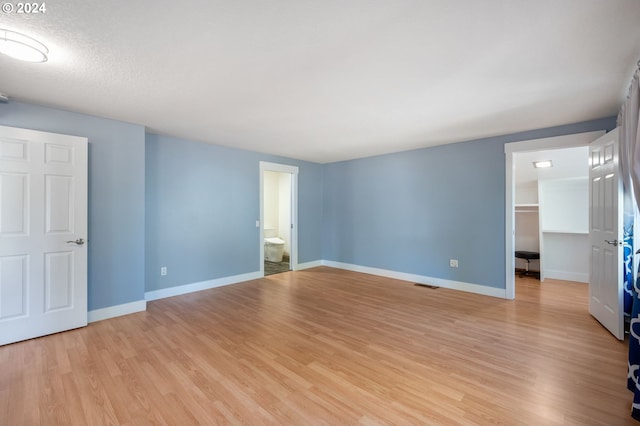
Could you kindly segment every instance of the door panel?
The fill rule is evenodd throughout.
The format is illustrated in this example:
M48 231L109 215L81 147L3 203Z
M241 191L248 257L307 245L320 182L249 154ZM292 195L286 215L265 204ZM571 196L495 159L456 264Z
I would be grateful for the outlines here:
M14 318L27 315L27 286L28 256L24 255L22 256L5 256L0 258L0 320Z
M45 144L45 164L67 164L71 165L73 162L73 155L74 151L73 147L66 146L62 145L50 144Z
M17 161L27 162L27 141L9 138L10 137L5 137L0 140L0 160Z
M616 129L593 142L590 146L590 222L589 234L591 249L591 264L589 282L589 312L618 339L624 339L623 304L623 272L622 255L623 227L622 216L623 210L622 183L619 177L618 152L618 133Z
M73 185L73 178L70 176L63 176L45 175L46 189L45 197L46 215L46 233L73 233L73 221L74 201L73 196L74 192Z
M87 239L87 139L83 138L0 126L0 345L79 327L87 325L87 247L83 244L75 244L76 239Z
M74 291L73 284L73 252L48 253L45 254L45 312L50 312L59 309L69 308L73 307L73 295Z
M0 234L9 235L26 235L28 222L28 175L17 173L0 173L0 192L2 195L2 201L0 205Z

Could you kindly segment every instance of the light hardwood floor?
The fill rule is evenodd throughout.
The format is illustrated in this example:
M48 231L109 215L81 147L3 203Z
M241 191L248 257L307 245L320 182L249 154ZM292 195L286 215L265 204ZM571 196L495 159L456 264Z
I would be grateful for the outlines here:
M599 424L635 424L629 416L631 393L626 390L626 344L613 339L588 313L586 284L518 278L515 302L444 289L429 289L401 281L321 267L151 302L145 312L91 324L85 328L0 347L0 424L71 424L75 425L210 424L501 424L512 425Z

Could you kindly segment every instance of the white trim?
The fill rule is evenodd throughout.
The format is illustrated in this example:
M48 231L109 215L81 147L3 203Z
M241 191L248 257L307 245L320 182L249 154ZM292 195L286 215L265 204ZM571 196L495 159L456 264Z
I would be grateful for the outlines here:
M554 279L570 281L586 283L590 282L589 281L589 273L582 273L567 271L555 270L551 270L547 269L545 272L545 277L550 279Z
M514 265L515 227L514 213L515 209L515 174L513 157L514 153L567 148L582 146L587 146L591 142L606 133L605 131L595 131L554 137L537 139L508 143L504 145L505 155L505 261L506 268L505 272L506 292L506 299L515 299L515 272ZM544 278L544 271L541 264L541 277Z
M586 146L599 137L607 133L603 130L595 131L544 138L527 140L509 143L505 143L505 153L523 152L527 152L545 150L562 149L566 148Z
M324 261L320 260L316 261L314 261L303 263L297 265L297 270L302 270L321 266L325 265Z
M257 271L255 272L249 273L215 279L162 289L146 292L145 293L145 301L151 301L161 299L208 289L224 286L261 278L264 276L264 272Z
M505 291L505 295L507 299L511 300L515 299L515 259L513 254L515 245L515 166L513 160L513 152L506 152L509 144L505 144L505 168L506 166L505 175L505 242L506 258L505 262L506 268Z
M295 174L299 173L299 168L296 166L294 166L283 164L260 161L260 170L267 170L277 172Z
M298 259L298 178L299 168L296 166L259 161L259 208L260 212L259 223L259 254L260 276L264 277L264 170L291 174L291 220L292 226L291 230L290 253L290 266L292 271L299 270Z
M146 311L146 299L114 306L93 310L88 312L88 323L100 321L112 318L126 315L139 312Z
M428 284L440 287L500 298L506 298L506 294L505 289L496 288L475 284L412 274L363 266L331 261L322 260L322 264L330 267L380 276L423 284Z

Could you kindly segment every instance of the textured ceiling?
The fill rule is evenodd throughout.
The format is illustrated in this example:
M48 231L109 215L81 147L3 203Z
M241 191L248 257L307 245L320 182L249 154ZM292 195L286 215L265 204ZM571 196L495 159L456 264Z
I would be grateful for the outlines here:
M123 1L63 0L46 3L46 13L37 15L0 14L0 27L27 33L47 44L51 52L47 64L28 64L0 55L0 90L12 98L145 125L151 132L324 163L582 121L618 114L640 54L640 1L636 0L397 0L179 1L135 0Z

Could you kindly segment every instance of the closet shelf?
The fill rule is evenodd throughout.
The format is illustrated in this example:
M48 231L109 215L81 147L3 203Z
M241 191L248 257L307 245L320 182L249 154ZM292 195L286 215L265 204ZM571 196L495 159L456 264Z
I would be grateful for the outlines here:
M515 212L520 213L534 213L538 212L539 205L537 204L515 204Z
M565 234L567 234L588 235L590 231L586 230L560 230L548 229L544 229L540 232L544 233Z

